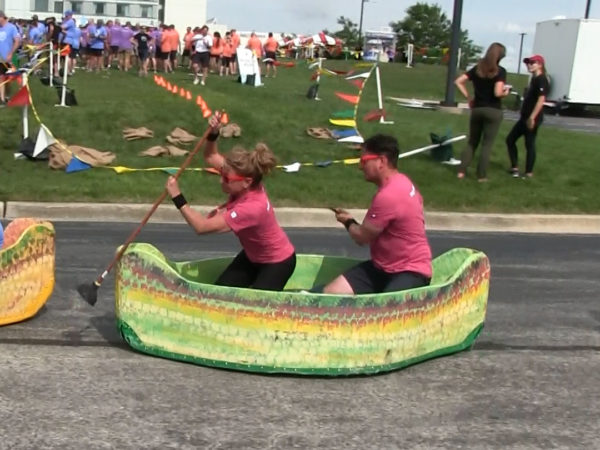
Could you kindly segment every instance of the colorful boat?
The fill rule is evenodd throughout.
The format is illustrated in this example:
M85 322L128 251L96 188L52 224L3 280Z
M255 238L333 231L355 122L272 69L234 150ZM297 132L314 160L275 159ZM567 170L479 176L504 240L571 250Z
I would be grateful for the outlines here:
M53 291L55 279L55 232L52 223L26 218L16 219L7 226L4 236L4 244L0 250L0 326L25 320L34 316L46 302Z
M158 249L148 244L136 243L128 248L120 261L116 278L116 313L120 332L127 343L136 350L153 355L203 365L254 372L335 375L370 374L398 369L424 360L469 349L483 327L488 297L490 270L488 258L482 252L465 248L453 249L433 260L434 272L431 286L400 292L351 296L341 296L300 292L332 279L358 261L353 259L318 255L297 255L297 266L284 291L276 292L211 285L232 259L225 258L186 262L170 262Z

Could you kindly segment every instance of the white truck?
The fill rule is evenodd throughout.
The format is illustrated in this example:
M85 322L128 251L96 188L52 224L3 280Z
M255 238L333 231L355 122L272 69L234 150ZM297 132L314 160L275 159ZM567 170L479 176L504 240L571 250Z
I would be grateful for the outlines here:
M549 76L551 85L548 97L548 106L554 107L557 113L564 108L575 106L594 105L600 104L600 85L597 81L600 71L600 20L594 19L554 19L537 23L533 48L533 54L539 54L544 57L546 69Z

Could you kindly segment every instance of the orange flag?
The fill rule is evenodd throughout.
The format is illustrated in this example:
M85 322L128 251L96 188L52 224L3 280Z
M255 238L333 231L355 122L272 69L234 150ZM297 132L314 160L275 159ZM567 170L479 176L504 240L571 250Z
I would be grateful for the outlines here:
M186 98L187 100L191 100L192 98L192 96L190 91L186 91Z
M354 104L358 104L359 102L359 96L351 95L338 92L335 92L335 95L344 100L350 103Z
M11 98L7 104L8 107L21 107L28 106L30 103L29 91L27 85L25 85Z
M356 86L360 89L362 89L364 85L365 81L366 80L356 79L351 79L353 80L348 80L350 83Z

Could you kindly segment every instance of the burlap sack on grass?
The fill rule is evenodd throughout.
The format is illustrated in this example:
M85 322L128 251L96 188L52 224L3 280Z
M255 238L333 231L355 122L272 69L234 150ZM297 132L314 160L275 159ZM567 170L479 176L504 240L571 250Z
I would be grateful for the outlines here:
M105 166L110 164L115 160L116 156L114 153L101 151L91 148L74 145L66 146L63 144L56 143L48 147L49 151L49 168L60 170L66 168L74 155L80 160L94 167Z

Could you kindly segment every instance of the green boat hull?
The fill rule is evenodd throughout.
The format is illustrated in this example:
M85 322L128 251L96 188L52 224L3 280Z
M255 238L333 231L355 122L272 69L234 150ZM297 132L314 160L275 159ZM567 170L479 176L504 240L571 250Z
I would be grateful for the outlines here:
M348 296L303 293L298 291L329 281L359 261L353 259L318 255L297 255L297 266L284 291L277 292L219 286L212 284L232 259L226 258L177 263L169 261L155 248L148 244L139 243L130 245L119 263L116 284L116 314L121 335L132 348L148 354L208 366L262 373L289 373L328 376L378 373L398 369L428 359L470 348L483 326L487 304L490 270L488 258L479 251L463 248L454 249L433 260L434 275L430 286L401 292Z

